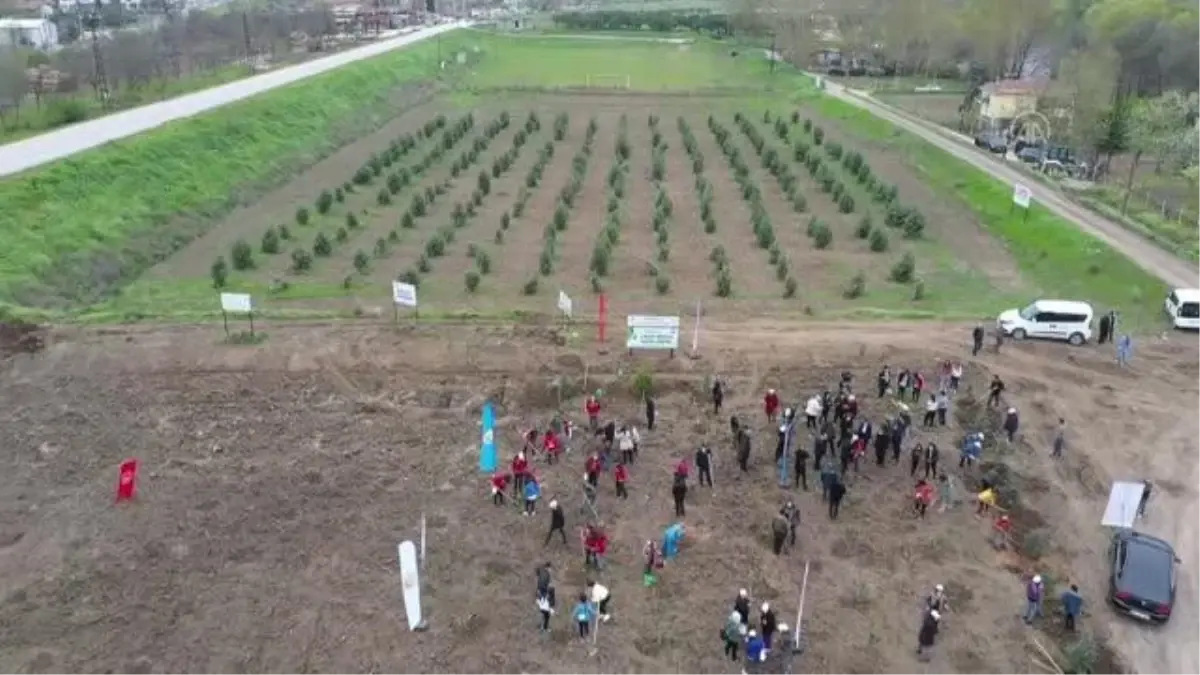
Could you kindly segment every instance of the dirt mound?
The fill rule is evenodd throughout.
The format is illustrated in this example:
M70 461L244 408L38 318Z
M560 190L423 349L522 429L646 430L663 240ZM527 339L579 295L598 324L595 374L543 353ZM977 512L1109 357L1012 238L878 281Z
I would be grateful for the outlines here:
M45 328L36 324L13 322L0 322L0 358L8 358L19 353L33 354L45 348Z

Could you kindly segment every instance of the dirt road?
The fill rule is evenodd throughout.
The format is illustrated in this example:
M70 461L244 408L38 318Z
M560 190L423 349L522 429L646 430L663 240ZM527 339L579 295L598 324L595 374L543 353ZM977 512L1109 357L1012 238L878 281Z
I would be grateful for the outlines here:
M16 142L0 146L0 176L7 176L158 127L173 121L189 117L365 59L373 57L467 25L462 22L425 28L411 33L312 61L306 62L219 86L85 122Z
M1144 269L1169 284L1181 287L1195 287L1200 271L1194 266L1173 256L1156 245L1117 224L1074 203L1053 191L1038 184L1011 167L963 144L932 124L905 114L891 107L857 94L836 83L826 81L826 93L857 106L918 136L949 154L974 166L1000 180L1010 183L1020 182L1031 189L1037 203L1120 251Z

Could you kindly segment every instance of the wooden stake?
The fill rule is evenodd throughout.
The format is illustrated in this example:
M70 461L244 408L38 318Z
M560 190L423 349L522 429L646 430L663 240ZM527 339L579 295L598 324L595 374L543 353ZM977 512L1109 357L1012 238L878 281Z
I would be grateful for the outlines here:
M1060 667L1051 655L1034 635L1031 638L1037 647L1053 667L1054 671L1060 675L1064 673L1063 669Z

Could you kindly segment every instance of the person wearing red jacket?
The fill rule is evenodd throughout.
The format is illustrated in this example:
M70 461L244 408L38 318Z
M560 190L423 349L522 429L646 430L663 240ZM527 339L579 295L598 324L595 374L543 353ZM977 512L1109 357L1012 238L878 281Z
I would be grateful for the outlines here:
M542 444L542 448L546 455L547 461L552 464L556 462L561 452L561 445L559 439L553 430L547 430L544 435Z
M598 484L599 476L602 470L602 463L599 455L593 452L585 461L585 479L594 489Z
M498 471L490 479L492 490L492 498L494 505L502 505L506 502L504 494L509 478L509 474Z
M589 525L586 529L584 535L585 561L585 567L593 564L597 570L603 568L603 559L606 552L608 540L606 535L600 527L595 525Z
M764 397L764 410L769 423L774 424L780 405L779 397L774 389L768 389Z
M529 463L525 456L524 452L519 452L513 459L510 466L511 473L513 478L514 494L514 498L517 498L523 490L525 481L529 471Z
M616 494L619 498L628 499L628 494L626 486L629 476L627 467L623 462L619 462L614 469L614 477L616 490Z
M674 475L685 479L689 477L690 473L690 466L686 458L684 458L677 463L674 470Z
M853 435L851 445L851 457L854 467L856 473L858 473L861 459L865 456L867 449L867 442L863 436Z
M911 402L918 402L925 387L925 377L919 372L914 372L912 376L912 391Z
M933 503L935 494L934 487L924 479L919 479L916 485L914 496L914 508L918 516L923 519L925 517L928 507Z
M588 417L590 430L594 432L598 427L598 421L601 410L601 405L597 398L593 395L589 395L585 402L585 411Z

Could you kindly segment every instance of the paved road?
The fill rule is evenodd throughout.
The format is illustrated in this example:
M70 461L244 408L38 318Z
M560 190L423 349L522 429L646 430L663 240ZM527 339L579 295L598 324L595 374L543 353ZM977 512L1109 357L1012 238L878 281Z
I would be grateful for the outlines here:
M826 80L826 92L842 100L864 109L926 140L949 154L969 163L998 179L1010 183L1020 182L1030 188L1037 203L1120 251L1148 272L1172 286L1191 288L1197 287L1200 269L1174 256L1147 240L1116 223L1072 202L1056 192L1038 184L1017 170L960 142L930 123L900 112L893 108L846 90L843 86Z
M0 176L7 176L178 120L196 115L354 62L381 54L469 24L451 23L426 28L394 38L387 39L326 57L265 73L234 82L95 119L5 145L0 145Z

